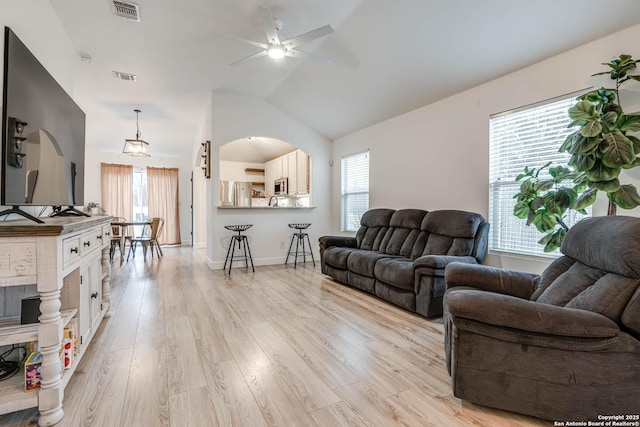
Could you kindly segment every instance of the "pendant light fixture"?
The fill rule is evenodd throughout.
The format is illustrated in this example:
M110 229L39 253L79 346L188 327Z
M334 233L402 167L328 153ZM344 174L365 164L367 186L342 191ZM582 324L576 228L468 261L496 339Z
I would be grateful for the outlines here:
M140 139L141 133L139 130L138 120L138 116L141 110L135 108L136 116L136 140L126 139L124 144L123 153L131 156L138 157L150 157L150 153L149 144L145 141Z

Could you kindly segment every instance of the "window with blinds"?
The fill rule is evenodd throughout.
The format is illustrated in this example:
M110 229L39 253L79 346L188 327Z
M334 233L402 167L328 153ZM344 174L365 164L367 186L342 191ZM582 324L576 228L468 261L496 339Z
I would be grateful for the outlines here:
M360 224L360 220L362 216L369 208L369 153L368 151L342 158L341 165L341 192L342 202L341 217L342 231L358 231Z
M525 166L538 168L549 162L553 162L552 166L564 165L568 162L570 154L557 152L559 148L573 129L567 128L570 121L567 110L575 104L575 96L552 100L533 106L491 116L490 121L490 161L489 216L491 227L489 246L493 250L538 255L557 256L559 252L544 254L543 245L536 243L544 236L533 226L527 226L526 221L513 216L515 201L513 197L519 190L519 184L514 179L524 170ZM564 222L570 227L583 217L571 210Z

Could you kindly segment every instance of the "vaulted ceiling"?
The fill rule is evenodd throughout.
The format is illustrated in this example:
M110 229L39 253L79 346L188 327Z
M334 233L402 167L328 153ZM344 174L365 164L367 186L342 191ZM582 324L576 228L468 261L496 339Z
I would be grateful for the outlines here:
M640 2L636 0L547 0L525 1L503 0L263 0L134 0L140 7L141 23L113 16L109 0L75 1L51 0L78 53L74 69L74 97L87 114L87 146L106 151L121 151L124 139L135 136L135 108L141 108L140 129L155 155L189 155L210 94L215 91L261 97L327 137L333 139L451 95L640 22ZM330 64L291 58L276 61L266 56L234 67L228 64L261 50L233 38L267 42L258 6L270 7L274 18L282 23L281 35L286 39L329 23L336 32L301 48L332 60ZM136 83L113 78L112 70L137 74ZM90 56L92 61L81 60L81 55Z

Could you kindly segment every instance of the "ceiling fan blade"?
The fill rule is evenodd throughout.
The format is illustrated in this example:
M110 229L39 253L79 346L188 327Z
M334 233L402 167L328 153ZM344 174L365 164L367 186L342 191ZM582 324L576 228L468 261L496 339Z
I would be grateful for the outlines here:
M270 9L260 6L259 7L263 23L264 28L269 44L279 45L280 41L279 37Z
M301 59L308 59L319 63L326 64L330 64L332 63L331 59L313 54L303 51L297 49L293 50L294 49L290 49L285 52L285 56Z
M283 44L287 46L287 48L294 48L300 45L319 38L325 36L334 32L334 31L330 25L326 25L322 27L320 27L292 38L284 41Z
M231 63L230 66L235 66L240 64L246 62L262 57L267 55L267 51L262 51Z
M250 40L245 39L234 36L226 35L218 35L220 36L227 39L236 41L258 47L265 50L269 47L268 46L267 44L257 42Z

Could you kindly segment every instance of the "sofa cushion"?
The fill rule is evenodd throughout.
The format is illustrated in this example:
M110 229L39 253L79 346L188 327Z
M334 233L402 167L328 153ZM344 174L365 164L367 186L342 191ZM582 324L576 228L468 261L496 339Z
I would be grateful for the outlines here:
M378 260L389 257L389 255L378 252L358 250L351 253L347 261L347 269L350 271L360 275L373 278L374 277L374 266Z
M376 263L374 271L376 279L394 287L410 291L414 291L415 287L414 282L414 277L413 260L406 258L384 258L386 259L381 259Z
M403 209L395 212L392 216L389 222L389 227L384 236L380 244L379 251L384 253L406 257L410 257L412 253L414 245L420 233L420 228L427 211L416 209Z
M537 298L537 302L570 308L574 308L599 313L617 322L631 297L640 286L640 279L626 277L588 266L580 262L574 262L568 269L557 277Z
M431 255L436 254L441 255L464 256L472 255L475 241L475 237L479 227L485 221L481 215L473 213L454 210L441 210L429 212L425 217L421 226L421 230L429 233L424 249L421 255Z
M360 229L356 233L357 244L358 248L369 250L378 250L381 242L388 229L390 220L395 211L391 209L384 209L373 209L364 213L360 221L361 225Z
M583 219L573 226L562 242L561 251L564 255L577 260L591 267L629 277L640 278L640 263L638 263L638 255L640 251L640 223L637 218L622 216L603 216ZM624 237L624 244L620 244L619 240L611 236Z
M329 247L324 250L323 257L326 264L339 269L346 270L347 268L347 260L350 254L355 251L360 251L356 248L340 247Z

